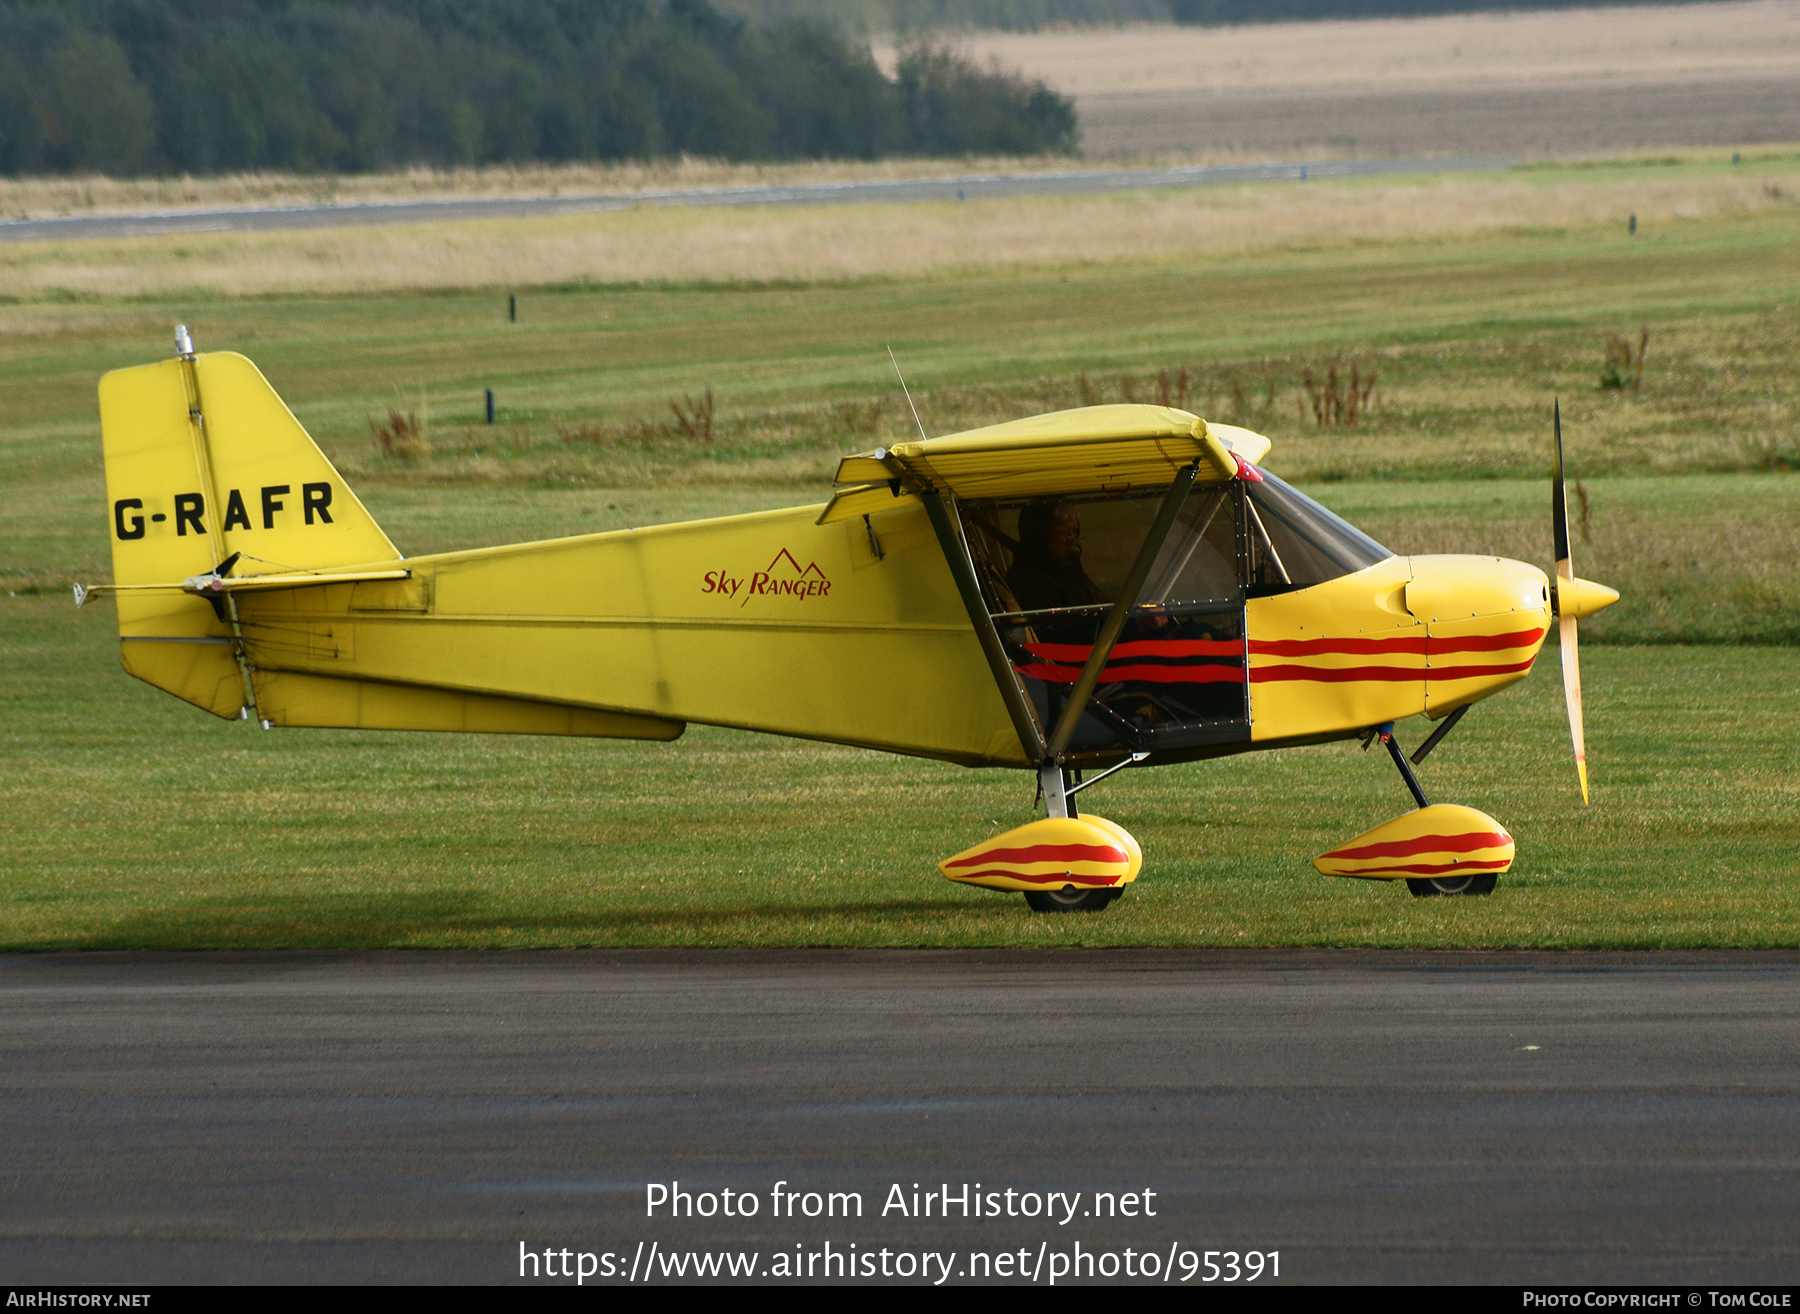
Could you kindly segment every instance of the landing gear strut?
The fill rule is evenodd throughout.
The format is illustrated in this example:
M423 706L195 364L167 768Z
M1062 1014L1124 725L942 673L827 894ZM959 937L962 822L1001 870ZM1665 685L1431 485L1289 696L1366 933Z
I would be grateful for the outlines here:
M1029 890L1024 892L1025 901L1033 911L1042 913L1102 911L1122 895L1121 889L1078 888L1071 884L1056 889ZM1039 769L1039 788L1048 818L1072 818L1080 816L1073 797L1090 781L1080 782L1071 779L1071 772L1057 763L1047 761ZM1148 754L1136 754L1121 766L1140 759Z
M1493 892L1497 881L1497 872L1451 872L1444 875L1408 877L1406 883L1412 895L1419 898L1446 896L1482 896ZM1404 752L1393 735L1393 726L1391 722L1378 727L1375 733L1387 750L1420 810L1431 806ZM1441 731L1415 755L1422 758L1441 736Z

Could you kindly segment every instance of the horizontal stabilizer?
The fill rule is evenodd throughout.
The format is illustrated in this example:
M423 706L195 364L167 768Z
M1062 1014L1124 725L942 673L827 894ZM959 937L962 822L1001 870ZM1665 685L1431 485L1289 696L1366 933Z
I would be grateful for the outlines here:
M75 585L75 606L80 607L93 597L126 592L180 592L202 597L216 597L240 592L298 588L328 584L409 578L412 574L407 568L371 571L305 572L289 574L274 574L236 578L211 573L192 577L179 582L147 584L125 584Z

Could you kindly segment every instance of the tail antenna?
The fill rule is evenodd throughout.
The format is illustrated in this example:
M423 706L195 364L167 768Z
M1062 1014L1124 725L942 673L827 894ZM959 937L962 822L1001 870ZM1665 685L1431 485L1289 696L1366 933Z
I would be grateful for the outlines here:
M921 440L929 440L912 399L897 361L890 344L887 349L898 379L921 436Z

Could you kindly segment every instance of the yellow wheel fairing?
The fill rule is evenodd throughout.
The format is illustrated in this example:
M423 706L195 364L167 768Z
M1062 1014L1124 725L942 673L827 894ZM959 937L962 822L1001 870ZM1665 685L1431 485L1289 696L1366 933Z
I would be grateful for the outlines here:
M949 880L999 890L1032 892L1073 887L1077 889L1117 889L1134 880L1143 861L1137 842L1118 825L1099 817L1085 816L1077 818L1044 818L1003 833L945 860L939 868Z
M1328 876L1385 879L1421 878L1502 873L1509 869L1515 855L1515 841L1497 821L1481 811L1461 805L1436 804L1413 811L1362 834L1314 860L1315 869Z
M1083 813L1080 819L1112 832L1130 856L1130 867L1120 884L1129 883L1135 879L1142 865L1142 851L1138 842L1122 825L1095 814Z

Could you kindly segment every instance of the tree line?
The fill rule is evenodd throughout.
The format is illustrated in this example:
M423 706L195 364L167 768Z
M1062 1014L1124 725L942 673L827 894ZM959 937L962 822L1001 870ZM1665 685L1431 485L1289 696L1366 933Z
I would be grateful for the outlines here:
M801 17L760 25L722 14L699 0L158 0L0 0L0 173L80 172L365 171L405 166L641 159L683 154L739 160L1071 152L1078 141L1074 105L1039 82L973 63L943 45L920 40L904 48L894 77L885 76L866 47L826 22Z

